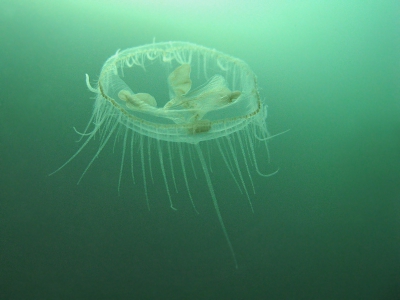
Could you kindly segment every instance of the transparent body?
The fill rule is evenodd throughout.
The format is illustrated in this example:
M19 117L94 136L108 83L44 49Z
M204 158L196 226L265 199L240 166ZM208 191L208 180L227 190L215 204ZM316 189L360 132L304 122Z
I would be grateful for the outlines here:
M136 182L135 178L141 177L149 210L150 203L147 177L152 175L155 162L150 153L157 153L158 168L161 172L171 208L175 209L172 192L173 186L177 191L177 181L184 181L188 196L196 212L195 199L191 192L191 183L188 179L188 172L200 169L197 173L203 173L211 199L236 267L238 266L235 254L221 215L214 186L210 176L210 156L215 155L222 161L240 192L247 198L252 209L250 190L254 192L253 173L263 176L269 176L275 174L261 171L259 165L268 163L269 159L267 141L270 137L266 127L267 108L260 99L256 77L247 64L240 60L212 49L190 43L176 42L151 44L119 51L104 63L97 83L93 88L87 74L85 79L89 89L97 95L92 116L82 138L86 139L78 150L59 170L71 161L96 135L100 136L99 148L84 171L82 177L113 135L123 135L123 141L119 183L121 179L126 158L130 155L132 179ZM133 161L139 162L139 167L135 167ZM259 161L260 150L262 159ZM217 151L210 151L211 147Z

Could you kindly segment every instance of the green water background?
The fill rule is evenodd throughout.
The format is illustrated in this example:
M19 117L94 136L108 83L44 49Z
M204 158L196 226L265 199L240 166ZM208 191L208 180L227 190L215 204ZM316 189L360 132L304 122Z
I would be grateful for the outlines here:
M247 1L216 1L205 5L183 2L179 5L160 1L4 1L0 5L0 299L400 299L400 3L396 1ZM251 213L246 201L226 178L214 177L222 213L238 259L239 270L235 270L203 180L191 182L202 212L196 216L184 192L175 195L181 207L177 212L171 210L159 174L150 186L154 208L149 212L145 204L142 187L124 181L119 196L117 189L121 153L108 146L78 186L77 180L97 149L92 145L63 170L51 177L46 176L63 163L78 147L73 126L82 131L91 114L93 99L84 82L84 74L89 73L95 80L104 61L117 50L158 41L180 40L201 44L241 58L248 63L257 75L262 97L269 106L268 123L271 134L292 129L270 143L273 167L280 167L279 173L272 178L255 178L256 194L252 197L255 213Z

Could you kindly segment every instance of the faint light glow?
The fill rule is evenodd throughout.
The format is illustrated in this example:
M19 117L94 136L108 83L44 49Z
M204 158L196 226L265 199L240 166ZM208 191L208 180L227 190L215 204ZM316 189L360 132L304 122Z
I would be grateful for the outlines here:
M204 19L214 19L214 21L220 21L229 18L233 21L241 22L240 18L234 21L233 17L243 17L250 18L259 17L286 1L279 1L275 0L271 1L253 0L244 1L242 0L204 0L200 1L196 0L116 0L106 0L98 1L91 0L97 3L114 4L116 5L129 6L136 9L144 10L148 12L157 14L161 13L177 15L198 16Z

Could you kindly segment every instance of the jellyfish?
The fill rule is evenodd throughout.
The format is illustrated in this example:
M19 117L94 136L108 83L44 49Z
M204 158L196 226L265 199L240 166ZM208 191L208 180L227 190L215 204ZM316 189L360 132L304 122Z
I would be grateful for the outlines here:
M210 175L211 169L210 157L216 155L223 164L232 181L248 201L252 211L251 192L255 193L253 175L269 177L278 171L268 173L260 166L269 163L268 140L272 137L268 132L266 124L267 107L260 97L255 74L244 61L213 49L186 42L165 42L150 44L118 51L104 63L96 84L92 85L86 73L86 85L96 96L93 113L85 130L81 134L83 141L79 149L59 168L52 174L60 170L78 155L88 143L98 137L98 148L79 179L78 184L113 135L122 136L122 156L118 184L119 191L126 156L130 156L130 165L133 182L136 183L135 177L141 177L147 206L150 210L149 175L151 178L156 159L171 209L176 210L173 189L177 190L177 182L184 183L187 196L196 212L195 198L191 190L191 185L197 184L189 180L188 172L202 173L206 190L213 205L236 269L238 265L236 255L223 220L218 202L217 193ZM139 168L134 167L134 160L138 160ZM151 153L157 157L151 159Z

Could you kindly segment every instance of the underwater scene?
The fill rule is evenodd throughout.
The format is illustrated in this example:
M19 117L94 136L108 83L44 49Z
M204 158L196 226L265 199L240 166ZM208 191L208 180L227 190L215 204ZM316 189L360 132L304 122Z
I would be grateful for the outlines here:
M19 1L3 0L0 6L0 299L400 299L400 1L261 1L101 0Z

